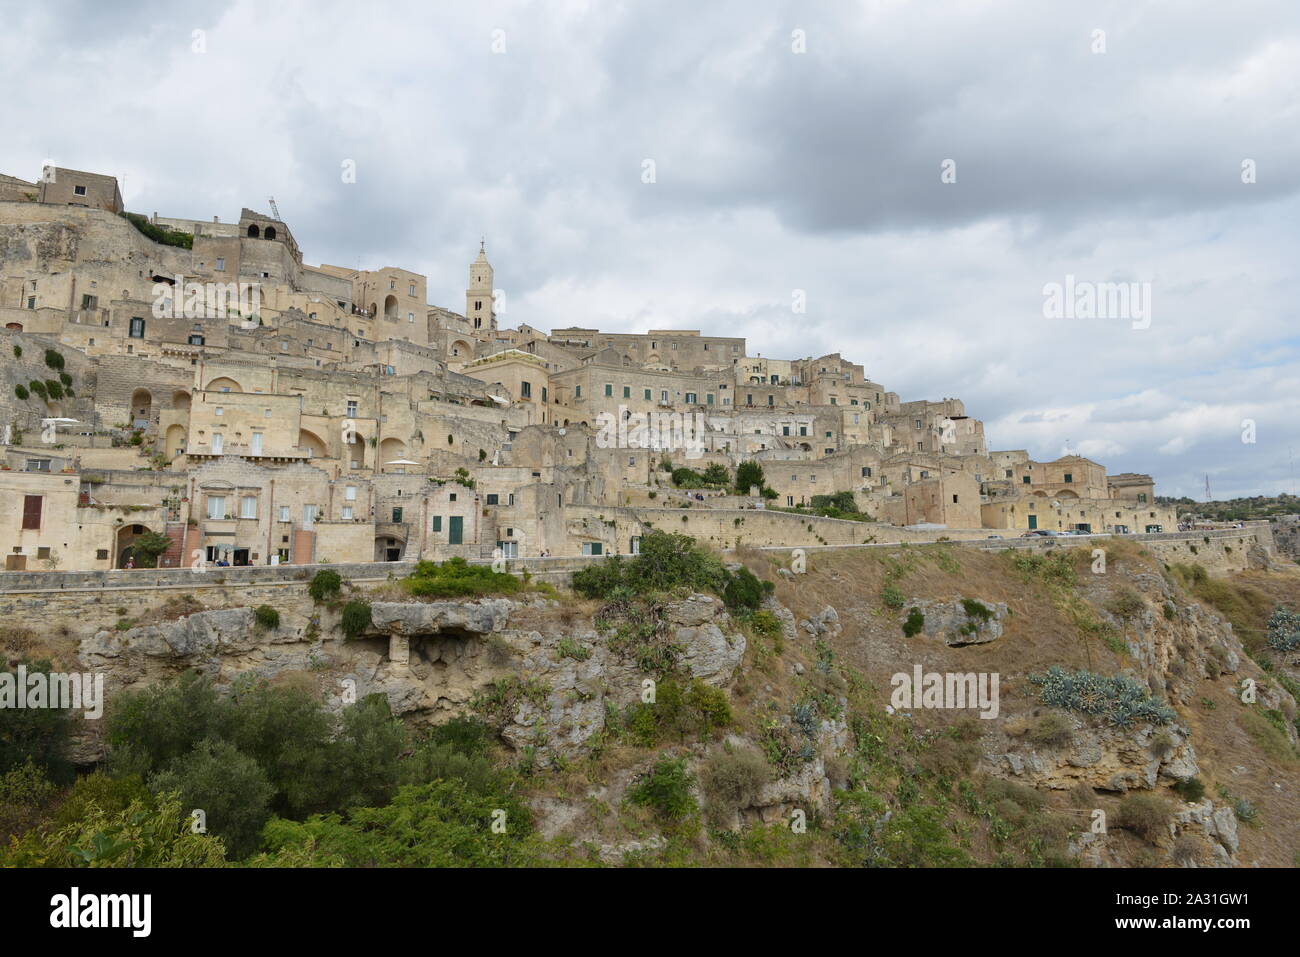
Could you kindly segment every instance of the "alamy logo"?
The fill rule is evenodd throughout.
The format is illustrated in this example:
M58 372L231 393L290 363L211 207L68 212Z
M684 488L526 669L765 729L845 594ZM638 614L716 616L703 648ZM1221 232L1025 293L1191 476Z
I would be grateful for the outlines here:
M200 319L251 318L260 311L260 282L198 282L185 280L183 276L177 275L174 283L160 281L154 282L152 314L155 318Z
M151 894L81 894L78 887L73 886L69 894L56 894L51 899L50 926L56 928L130 928L136 938L148 937L151 932Z
M1077 279L1068 273L1064 283L1050 282L1043 286L1043 316L1050 319L1131 319L1133 329L1145 329L1150 326L1152 314L1151 282L1095 282Z
M922 665L916 664L912 675L900 672L892 676L891 685L895 687L890 701L896 711L919 709L951 709L955 710L980 708L980 719L995 719L1000 712L999 693L1000 675L996 673L923 673Z
M25 665L19 664L15 672L0 672L0 709L34 709L85 710L85 719L99 719L102 715L104 674L49 672L28 672Z
M599 413L596 418L599 429L596 439L598 448L636 448L660 451L682 451L687 459L700 458L706 450L704 438L707 431L707 424L703 413L660 412L636 413L628 411L626 406L620 405L617 415L607 411Z

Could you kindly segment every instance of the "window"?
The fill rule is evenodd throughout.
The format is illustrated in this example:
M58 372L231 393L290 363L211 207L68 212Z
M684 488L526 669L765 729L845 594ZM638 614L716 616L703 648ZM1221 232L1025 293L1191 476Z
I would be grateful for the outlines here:
M358 408L358 404L357 400L347 400L347 417L352 418L357 417Z
M29 472L41 471L46 472L50 471L50 459L26 459L25 470Z
M355 501L357 497L357 486L345 486L345 500L350 501Z
M258 432L254 432L251 437L250 450L250 454L259 456L263 454L263 433Z
M872 476L872 467L862 467L861 472L861 477L868 477L868 478Z
M217 520L224 519L226 512L224 496L209 495L207 499L207 517L211 520Z
M188 338L188 344L201 346L205 344L205 338L201 335L190 335Z
M392 516L392 522L397 523L401 523L403 520L403 507L393 507L391 512Z
M630 398L630 393L631 391L629 386L623 386L623 398Z
M256 505L257 501L255 496L243 496L241 499L241 508L240 517L244 519L254 519L257 515Z
M43 495L24 495L24 502L22 529L27 530L39 530L41 526Z
M697 394L692 392L687 392L685 396L685 400L687 404L696 404L697 400Z
M224 412L223 407L216 407L214 415L219 416L223 416Z
M486 505L499 505L499 494L495 493L490 493L486 495Z
M225 259L221 257L216 258L216 262L215 271L225 271Z
M130 321L129 330L129 336L132 338L144 338L145 320L139 317L132 317Z
M96 560L105 560L108 558L109 554L107 549L96 549Z
M453 492L449 494L449 502L456 502L458 497L458 493Z
M530 382L524 381L521 384L521 397L525 399L531 399L532 395L532 387Z
M548 401L548 391L547 387L543 386L542 389L542 402L545 403Z
M342 506L341 511L341 518L344 520L352 520L354 516L354 510L352 506Z
M632 536L630 542L630 548L631 554L636 555L640 554L641 536Z
M27 308L30 310L34 310L36 307L36 296L30 296L27 300Z
M952 500L953 504L958 504L958 497L957 493L952 495Z
M606 383L604 387L604 393L606 397L612 397L613 393L613 388L612 384Z
M317 516L317 505L303 505L303 528L310 528L314 527L314 523Z
M290 522L290 507L282 505L278 508L279 515L278 517L281 522Z
M598 556L603 554L603 543L599 542L584 542L582 545L582 555L587 556Z
M1029 476L1026 475L1022 477L1022 484L1029 484L1031 480Z
M211 446L211 450L213 454L222 454L224 450L224 436L220 433L214 433L212 437Z
M416 296L416 284L412 281L408 286L408 294L411 298Z
M644 401L652 401L652 389L644 389Z
M74 185L74 194L79 196L83 196L87 195L87 187L83 185Z
M582 394L582 385L575 385L575 398L581 398Z
M710 406L714 405L714 393L706 393L706 405Z
M432 516L432 523L431 530L434 532L442 532L442 516Z
M1064 473L1064 483L1072 483L1072 473Z

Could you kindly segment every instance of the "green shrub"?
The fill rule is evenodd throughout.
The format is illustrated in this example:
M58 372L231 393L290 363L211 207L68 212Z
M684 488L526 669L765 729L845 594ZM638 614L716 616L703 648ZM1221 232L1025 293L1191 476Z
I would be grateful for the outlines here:
M1204 783L1198 777L1194 777L1179 781L1171 788L1188 803L1198 803L1203 797L1205 793Z
M639 554L630 559L614 556L574 573L572 585L575 591L587 598L609 598L621 593L628 595L640 595L681 590L721 592L729 579L719 559L699 546L687 535L651 530L642 535Z
M354 600L348 602L344 607L341 619L341 628L347 638L354 639L360 636L372 623L371 605L364 601Z
M25 763L0 776L0 845L8 842L9 837L25 831L37 822L57 790L55 784L49 780L43 768L29 758Z
M881 592L881 602L886 606L892 609L901 609L906 603L906 597L900 588L896 585L891 583L886 585Z
M27 388L21 384L17 384L14 388L16 397L21 400L27 400L30 394Z
M585 647L569 636L563 636L558 645L557 650L560 656L579 661L587 660L591 655L591 650Z
M280 616L278 610L268 605L264 604L258 606L254 611L254 615L257 622L260 626L272 630L278 629L280 625Z
M39 380L31 380L28 385L29 391L44 400L48 397L48 391L44 383Z
M343 581L339 573L330 569L323 569L316 572L309 584L308 589L309 594L316 603L322 603L339 595L342 587Z
M8 707L0 708L0 776L32 763L57 784L69 780L73 770L65 755L69 732L69 709L50 707ZM24 660L14 667L0 666L0 673L10 673L9 682L17 683L17 667L24 666L28 676L38 673L48 674L54 667L49 660Z
M1149 721L1159 724L1167 724L1177 717L1172 708L1157 701L1135 680L1126 676L1106 677L1085 670L1069 671L1053 664L1046 673L1028 674L1028 681L1040 687L1040 698L1045 704L1105 717L1117 727L1128 728L1136 721Z
M765 488L764 477L764 472L761 465L755 461L750 460L741 462L737 468L735 484L736 492L741 495L749 495L751 487L757 487L761 490Z
M166 245L188 249L192 249L193 243L193 234L185 231L161 228L151 223L147 217L137 213L123 212L121 215L133 224L138 231L155 242Z
M44 362L49 368L57 370L63 370L65 366L65 360L63 355L54 349L46 349L44 355Z
M258 848L261 828L270 817L269 805L275 790L255 760L239 752L232 744L204 740L192 751L149 780L149 787L156 795L174 792L180 795L182 808L200 809L205 813L207 829L222 838L231 859L241 859Z
M159 557L172 547L173 541L164 534L152 531L146 531L133 540L130 547L132 553L136 556L139 567L144 568L155 568Z
M628 800L635 805L649 807L660 817L667 820L679 820L689 816L698 808L691 793L694 781L687 769L685 758L674 759L663 756L652 769L638 778L629 788L627 794Z
M905 636L910 638L921 632L924 627L925 618L923 613L919 608L913 607L910 611L902 627L903 632Z
M13 354L15 358L20 358L23 354L22 346L17 345L13 345Z
M61 383L55 379L45 380L46 389L50 398L57 401L63 397L63 388Z
M1139 618L1146 609L1146 602L1134 589L1124 586L1119 586L1114 592L1104 607L1118 618L1125 620L1131 620Z
M67 372L61 372L59 375L59 379L62 385L69 388L72 384L72 378Z
M748 568L743 566L733 573L729 573L722 593L722 597L727 607L733 610L750 611L756 610L767 595L771 593L774 587L772 583L758 579Z
M1130 793L1121 801L1116 814L1116 825L1131 831L1147 840L1152 840L1164 832L1172 816L1173 810L1168 801L1154 794L1139 791Z
M1030 728L1026 735L1027 739L1037 747L1052 748L1062 748L1067 746L1073 741L1073 728L1069 720L1062 715L1054 713L1048 713L1038 718Z
M733 750L721 749L711 752L701 765L699 775L709 821L716 827L726 826L737 811L750 806L756 801L762 789L771 779L771 766L762 754L750 748L740 748Z
M402 581L402 587L412 595L423 597L453 597L517 593L523 586L523 582L517 577L507 573L497 572L487 565L471 565L462 557L455 557L441 564L429 561L420 561L410 575Z

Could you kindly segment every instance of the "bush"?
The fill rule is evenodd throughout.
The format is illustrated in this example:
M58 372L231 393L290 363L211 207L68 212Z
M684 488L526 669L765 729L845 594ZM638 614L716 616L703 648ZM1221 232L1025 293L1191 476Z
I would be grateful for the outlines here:
M44 362L49 368L57 370L63 370L65 366L65 360L62 354L53 349L46 349L44 355Z
M1205 793L1204 783L1198 777L1194 777L1179 781L1171 788L1184 800L1190 803L1198 803L1203 797Z
M758 579L747 567L742 567L733 573L729 573L721 596L729 609L753 611L757 609L765 597L773 591L773 583Z
M121 215L134 225L137 230L155 242L166 245L189 249L193 246L193 234L185 231L161 228L151 223L147 217L137 213L123 212Z
M40 819L42 810L49 802L57 789L39 765L28 759L25 763L0 776L0 845L7 843L10 836L18 834L28 829Z
M30 394L26 387L21 384L17 384L14 388L16 397L20 400L27 400Z
M1073 741L1073 728L1069 720L1062 715L1054 713L1049 713L1038 718L1028 731L1026 736L1030 743L1038 747L1049 748L1062 748L1067 746Z
M691 793L694 780L687 770L685 758L674 759L662 757L651 770L637 779L628 790L627 795L629 801L635 805L649 807L660 817L666 820L679 820L689 816L698 808Z
M1165 830L1172 816L1172 808L1166 800L1154 794L1143 792L1129 793L1121 802L1116 815L1116 824L1147 840L1152 840Z
M522 588L523 582L512 574L497 572L487 565L471 565L463 558L455 557L441 564L429 561L420 561L410 575L402 581L402 587L412 595L424 597L453 597L516 593Z
M63 386L68 387L72 386L72 378L67 372L61 372L59 375L59 380Z
M681 534L651 530L641 537L640 553L631 559L615 556L574 573L572 583L575 591L587 598L610 598L620 594L641 595L685 589L721 593L728 580L727 574L718 558L697 545L691 537Z
M44 400L48 397L48 391L43 381L36 380L32 380L28 385L29 391Z
M888 607L895 610L900 609L906 604L906 597L900 588L896 585L891 583L885 586L881 592L881 602Z
M272 630L278 629L280 625L280 616L278 610L268 605L264 604L257 607L254 611L254 615L257 623L263 627Z
M17 345L13 345L13 354L15 358L20 358L23 354L22 346Z
M71 779L72 769L65 756L69 730L67 709L48 707L8 707L0 708L0 776L31 763L54 781L63 782ZM20 664L29 676L35 673L49 673L54 666L47 660L24 660ZM17 683L16 669L4 667L3 671L13 674L9 681Z
M736 492L741 495L749 495L751 487L758 487L760 491L764 489L764 471L759 463L751 460L740 463L736 471Z
M63 396L63 389L62 385L58 380L45 380L45 384L47 392L50 398L54 400L60 400Z
M921 632L924 627L924 615L919 608L913 607L910 611L902 627L903 632L905 636L910 638Z
M723 749L712 752L700 766L700 780L710 823L716 827L727 826L736 812L753 804L757 799L762 789L771 779L771 769L765 757L757 751L749 748L741 748L733 751Z
M314 602L321 603L340 595L343 581L338 572L328 569L323 569L315 573L309 584L308 591Z
M164 534L152 531L146 531L132 541L130 548L136 557L140 568L155 568L159 557L167 551L173 544L172 540Z
M275 790L255 760L227 743L204 740L192 751L149 780L149 787L156 794L175 792L180 795L182 808L187 810L200 809L204 811L208 830L222 838L231 859L240 859L257 850L261 828L270 817L269 805Z
M1146 609L1146 602L1134 589L1124 586L1117 588L1112 596L1105 604L1105 609L1122 620L1131 620L1139 618Z
M341 620L341 627L346 637L352 639L359 637L372 623L371 605L367 602L354 600L348 602L344 607Z
M1149 721L1159 724L1167 724L1177 718L1174 710L1151 697L1144 687L1133 679L1125 676L1107 677L1083 670L1069 671L1053 665L1045 673L1029 674L1027 680L1040 687L1040 698L1045 704L1105 717L1117 727L1128 728L1136 721Z

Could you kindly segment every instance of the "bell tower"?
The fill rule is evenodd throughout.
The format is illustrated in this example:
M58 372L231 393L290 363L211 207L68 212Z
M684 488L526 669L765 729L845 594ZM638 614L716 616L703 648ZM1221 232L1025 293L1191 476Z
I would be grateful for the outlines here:
M477 337L488 338L497 328L494 310L493 287L493 269L486 256L485 249L485 241L481 241L479 255L469 266L469 283L466 293L467 298L465 315L469 321L471 333Z

